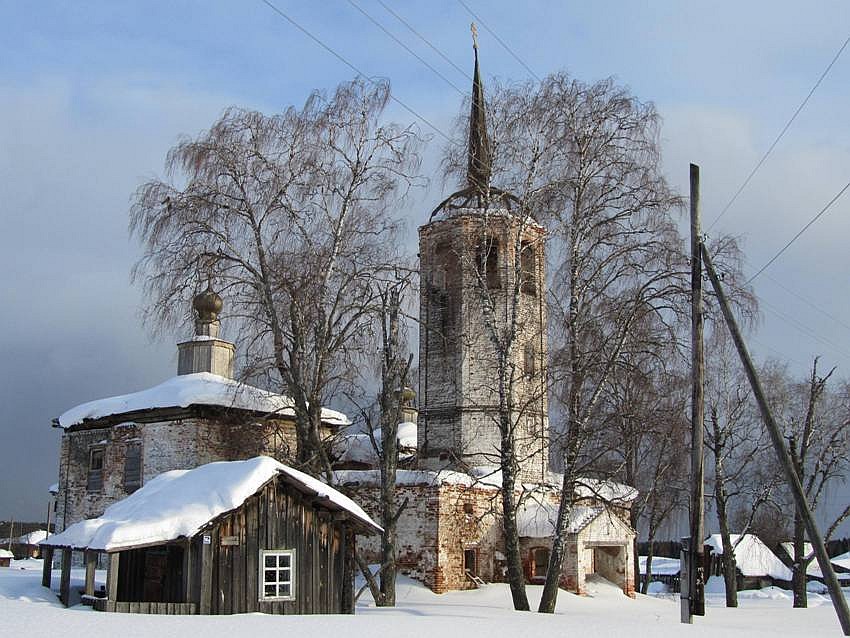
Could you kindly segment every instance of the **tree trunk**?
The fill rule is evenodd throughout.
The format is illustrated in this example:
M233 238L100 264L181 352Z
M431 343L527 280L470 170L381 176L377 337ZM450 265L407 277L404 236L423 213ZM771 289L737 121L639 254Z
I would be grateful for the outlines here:
M516 480L514 465L514 446L507 427L504 428L502 438L501 462L502 478L502 502L503 528L507 566L507 575L513 603L515 610L528 611L530 607L527 596L520 552L518 530L516 520L516 513L517 509L515 487ZM508 414L503 414L502 418L510 418Z
M724 469L720 455L715 453L715 499L723 549L722 560L726 603L727 607L738 607L737 592L737 567L729 526L727 507L727 500Z
M566 549L567 524L569 520L572 508L572 495L574 491L574 483L570 467L565 462L564 479L562 484L561 499L555 525L555 534L543 590L538 610L541 613L554 613Z

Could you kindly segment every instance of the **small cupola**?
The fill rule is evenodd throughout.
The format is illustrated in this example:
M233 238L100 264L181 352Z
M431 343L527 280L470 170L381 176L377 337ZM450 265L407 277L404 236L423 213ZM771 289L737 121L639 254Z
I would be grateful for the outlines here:
M209 285L206 290L193 297L192 305L195 316L195 336L190 340L178 344L178 375L206 372L229 378L233 378L233 368L235 345L219 338L220 324L218 317L223 307L223 300Z

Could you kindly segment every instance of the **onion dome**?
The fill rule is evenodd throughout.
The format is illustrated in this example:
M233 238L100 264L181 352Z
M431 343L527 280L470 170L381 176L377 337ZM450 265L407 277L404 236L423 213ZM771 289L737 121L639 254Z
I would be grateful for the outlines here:
M193 299L192 305L197 314L199 319L206 322L216 321L223 307L223 301L221 297L209 287L206 290L196 295Z

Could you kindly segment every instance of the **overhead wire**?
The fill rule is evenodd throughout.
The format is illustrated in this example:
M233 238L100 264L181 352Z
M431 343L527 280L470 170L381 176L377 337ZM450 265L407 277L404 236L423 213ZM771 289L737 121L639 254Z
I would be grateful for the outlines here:
M774 284L821 314L850 332L850 324L826 310L814 302L802 295L793 291L773 276L767 273L762 274Z
M389 37L444 81L462 96L465 97L466 93L462 90L442 73L414 51L405 43L397 37L366 11L354 0L348 0L351 5L365 17L369 20Z
M474 78L465 70L459 66L417 30L406 20L382 0L377 1L386 11L392 15L446 62L470 81Z
M366 80L378 85L378 83L362 71L355 65L300 24L269 0L260 0L279 16L291 24L325 50ZM390 91L389 97L412 115L421 121L451 144L459 144L453 140L439 128L400 99Z
M509 54L535 78L538 82L542 81L540 77L490 28L487 25L463 0L458 0L459 4L486 30Z
M711 223L706 230L710 231L714 226L727 212L761 167L790 127L841 55L850 42L850 36L848 36L830 62L821 74L804 99L791 116L767 150L762 156L729 201L724 207L719 214Z
M848 181L838 193L790 240L770 259L753 275L744 283L749 284L770 266L801 236L831 208L834 203L839 200L844 193L850 188L850 181Z

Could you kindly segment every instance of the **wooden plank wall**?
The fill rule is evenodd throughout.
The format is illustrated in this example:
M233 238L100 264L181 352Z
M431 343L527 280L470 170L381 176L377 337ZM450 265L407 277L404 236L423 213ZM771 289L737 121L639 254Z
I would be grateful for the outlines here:
M202 582L208 571L209 587L201 583L191 599L198 602L202 614L206 607L201 598L209 594L209 613L227 614L253 612L279 614L346 613L346 576L345 559L347 526L345 520L338 520L328 511L282 481L273 481L246 502L240 509L221 519L199 537L210 534L211 569L194 571ZM259 601L260 570L259 556L262 549L295 549L295 601ZM234 537L236 544L222 544L222 537Z

